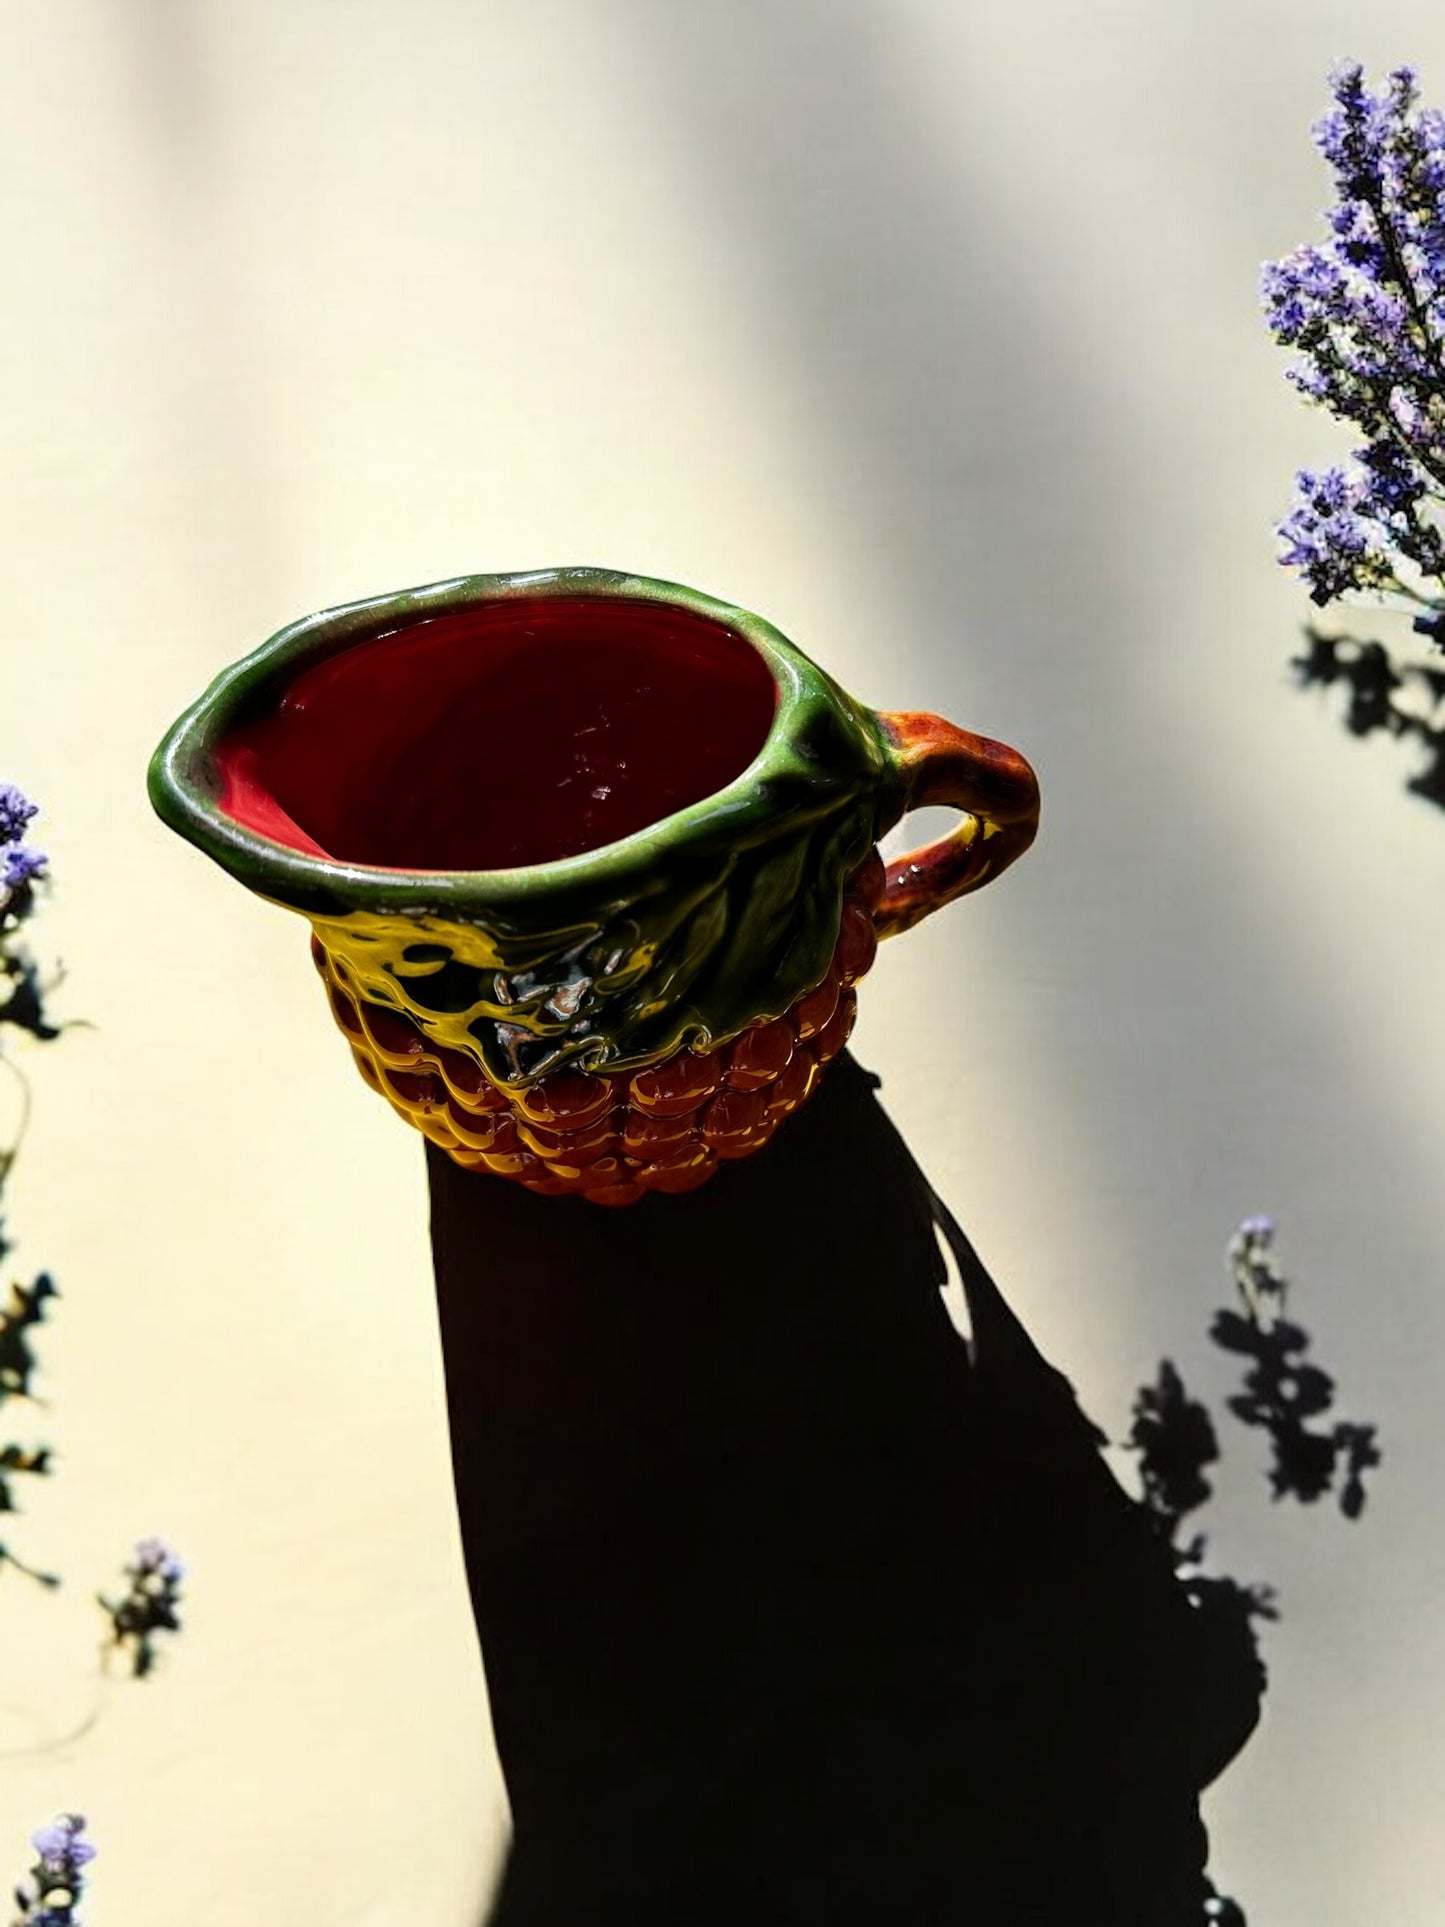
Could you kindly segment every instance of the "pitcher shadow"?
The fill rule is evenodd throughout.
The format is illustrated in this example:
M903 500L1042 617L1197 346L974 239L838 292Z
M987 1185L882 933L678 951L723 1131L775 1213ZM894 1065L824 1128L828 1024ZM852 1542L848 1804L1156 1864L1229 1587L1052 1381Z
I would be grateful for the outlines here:
M684 1198L652 1196L616 1212L464 1172L429 1145L434 1247L461 1536L515 1832L490 1927L886 1922L1199 1927L1206 1889L1198 1794L1242 1745L1257 1719L1262 1682L1251 1649L1206 1635L1158 1537L1099 1456L1101 1436L1011 1312L876 1100L877 1081L845 1055L773 1145ZM971 1340L947 1316L940 1228L952 1246L968 1304Z

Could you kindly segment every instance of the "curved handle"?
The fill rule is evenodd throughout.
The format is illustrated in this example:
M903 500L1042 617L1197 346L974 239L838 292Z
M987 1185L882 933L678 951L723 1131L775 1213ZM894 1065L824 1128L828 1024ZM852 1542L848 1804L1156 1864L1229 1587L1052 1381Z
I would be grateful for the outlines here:
M947 836L902 856L887 866L885 889L873 915L880 938L906 930L939 907L995 878L1031 845L1037 829L1040 793L1034 771L1020 754L1004 744L973 734L927 712L877 712L903 788L904 812L933 804L956 807L966 819Z

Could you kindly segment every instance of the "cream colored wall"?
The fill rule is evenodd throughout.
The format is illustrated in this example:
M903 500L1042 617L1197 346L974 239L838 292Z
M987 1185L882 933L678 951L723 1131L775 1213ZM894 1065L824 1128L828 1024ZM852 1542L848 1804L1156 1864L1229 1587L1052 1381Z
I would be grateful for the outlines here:
M320 1013L299 924L259 906L151 819L142 780L152 743L213 672L297 613L462 571L588 560L686 580L765 613L869 701L940 709L1027 750L1045 783L1045 834L1008 883L890 948L868 986L857 1044L915 1149L1094 1416L1122 1430L1133 1388L1166 1350L1215 1395L1227 1377L1202 1340L1232 1224L1267 1208L1347 1412L1380 1419L1387 1457L1362 1524L1268 1507L1250 1441L1233 1432L1211 1525L1220 1564L1281 1588L1266 1726L1208 1803L1220 1876L1269 1927L1427 1927L1438 1919L1445 1682L1438 1491L1444 1085L1434 1010L1445 819L1400 795L1401 764L1290 692L1285 667L1306 602L1271 559L1292 468L1340 444L1293 403L1253 308L1257 263L1306 237L1328 190L1306 139L1332 58L1415 59L1445 104L1445 23L1409 1L921 0L244 0L13 0L0 17L0 256L4 262L0 770L40 798L58 889L36 935L70 967L63 1008L96 1024L33 1059L36 1123L12 1192L22 1263L53 1265L65 1295L43 1350L60 1471L11 1538L71 1577L68 1601L31 1603L0 1573L0 1696L65 1722L89 1691L92 1591L142 1531L167 1533L193 1566L184 1636L156 1681L113 1693L82 1743L0 1766L0 1870L20 1871L25 1832L63 1806L87 1810L98 1842L94 1927L472 1924L505 1828L452 1521L418 1149L361 1087Z

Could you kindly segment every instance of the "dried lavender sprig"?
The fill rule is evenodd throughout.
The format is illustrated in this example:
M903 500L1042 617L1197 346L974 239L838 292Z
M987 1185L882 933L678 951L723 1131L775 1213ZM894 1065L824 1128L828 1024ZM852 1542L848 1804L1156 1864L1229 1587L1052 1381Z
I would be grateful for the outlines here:
M38 806L31 801L11 782L0 783L0 908L5 908L5 899L44 873L48 860L44 853L22 845L29 823L38 812Z
M12 843L23 837L29 823L38 813L38 806L24 795L17 786L9 782L0 782L0 843Z
M86 1884L83 1870L95 1857L96 1849L84 1836L86 1825L84 1817L73 1813L63 1815L31 1836L38 1858L30 1870L31 1894L17 1886L13 1897L20 1910L13 1927L79 1927L78 1907Z
M1282 1315L1289 1286L1274 1257L1272 1248L1277 1229L1274 1218L1261 1214L1247 1217L1240 1222L1227 1247L1226 1261L1238 1292L1254 1322L1275 1323Z
M181 1628L178 1612L181 1582L186 1570L179 1558L158 1538L148 1538L138 1543L130 1561L123 1569L131 1585L118 1602L97 1596L110 1621L109 1649L128 1652L133 1677L143 1677L152 1671L156 1661L155 1636L160 1631L178 1632Z
M24 1030L44 1042L59 1036L59 1028L50 1023L44 1009L45 989L37 967L22 943L22 931L36 904L36 884L48 879L48 857L23 843L28 827L39 808L12 783L0 781L0 1041L6 1025Z
M1417 626L1435 636L1445 612L1445 317L1445 114L1420 108L1414 70L1398 67L1379 96L1366 89L1360 64L1348 61L1330 74L1334 107L1313 129L1316 142L1332 170L1338 200L1328 214L1329 238L1264 267L1262 292L1268 324L1278 342L1300 353L1288 376L1301 393L1364 434L1348 466L1298 475L1296 505L1280 526L1283 564L1301 572L1320 606L1359 591L1422 610Z

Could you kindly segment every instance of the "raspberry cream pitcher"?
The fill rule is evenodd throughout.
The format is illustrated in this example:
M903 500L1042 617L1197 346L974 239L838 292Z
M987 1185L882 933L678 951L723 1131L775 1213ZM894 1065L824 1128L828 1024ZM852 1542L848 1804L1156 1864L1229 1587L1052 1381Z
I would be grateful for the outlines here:
M462 1166L608 1205L699 1186L725 1161L754 1154L810 1095L852 1028L856 986L884 938L999 875L1033 841L1039 809L1034 772L1017 752L927 714L876 712L856 702L764 620L689 589L607 570L575 568L466 578L335 608L294 623L220 676L165 737L150 767L150 796L162 818L259 895L305 915L329 1004L366 1082ZM885 866L874 846L906 810L941 803L963 813L952 833Z

